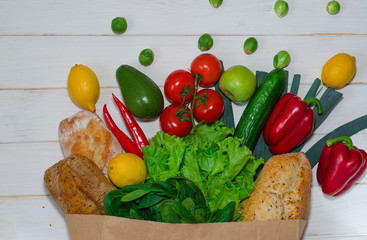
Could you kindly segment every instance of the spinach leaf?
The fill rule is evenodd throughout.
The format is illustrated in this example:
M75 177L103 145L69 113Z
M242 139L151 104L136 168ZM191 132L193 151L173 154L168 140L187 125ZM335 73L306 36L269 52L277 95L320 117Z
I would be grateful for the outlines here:
M233 216L235 209L235 202L233 201L229 203L222 209L219 209L211 213L209 219L208 217L208 222L227 222L231 220Z
M121 191L117 189L115 190L113 190L107 193L104 199L103 205L107 215L114 215L114 212L118 212L115 210L119 209L120 205L119 200L121 197ZM118 200L118 204L116 207L116 204L114 200ZM114 202L114 204L111 203Z
M131 192L126 194L122 197L120 201L123 202L127 202L135 200L145 195L151 191L144 189L138 189L136 190L135 190Z
M150 207L164 200L165 198L161 196L153 195L148 195L146 196L140 200L139 204L137 208L137 209L141 209Z
M204 195L198 186L192 181L183 177L168 178L165 182L161 181L157 181L147 184L139 184L126 187L120 190L113 190L108 193L104 200L104 207L109 215L129 218L172 223L200 223L209 222L213 220L218 221L224 221L230 214L229 207L212 214L207 204Z

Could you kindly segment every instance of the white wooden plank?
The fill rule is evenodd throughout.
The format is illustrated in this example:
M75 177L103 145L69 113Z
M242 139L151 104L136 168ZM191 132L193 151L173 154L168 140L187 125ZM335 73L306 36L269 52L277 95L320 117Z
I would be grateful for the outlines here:
M351 233L359 235L367 235L367 231L366 227L367 221L365 217L367 212L367 201L365 201L366 191L366 184L359 184L361 185L356 185L354 189L346 194L338 198L333 198L323 195L319 188L315 187L312 188L311 199L311 208L309 220L306 231L307 235L315 236L320 235L346 235Z
M106 87L117 87L115 75L116 69L122 64L128 64L137 68L149 76L161 86L171 71L178 69L189 69L192 60L201 53L197 46L198 36L127 36L123 37L109 36L90 37L86 36L72 36L4 37L0 37L0 51L4 57L0 58L0 64L2 71L2 78L0 82L0 88L62 88L66 87L67 78L71 67L77 64L84 64L90 67L98 76L101 86ZM272 70L273 58L277 52L284 49L289 51L292 59L290 64L287 68L291 75L296 74L302 74L302 83L312 83L315 78L320 78L322 68L326 61L337 53L345 52L356 57L358 71L352 82L354 84L367 83L367 72L364 67L367 63L367 57L363 50L367 40L367 36L342 36L338 37L326 36L258 36L259 48L253 55L246 55L243 51L243 44L247 36L214 36L214 47L208 52L215 55L222 60L226 69L234 65L243 64L253 71L259 70L268 71ZM138 61L138 56L141 50L150 47L155 53L155 59L152 65L144 68Z
M36 196L32 197L1 198L0 199L0 239L15 240L22 240L57 239L64 240L69 239L67 227L66 223L62 214L55 203L50 197L44 196Z
M0 7L1 11L0 22L5 23L0 29L0 34L4 35L25 34L81 34L85 35L96 34L113 34L110 27L111 21L114 17L125 16L128 22L128 29L124 35L159 34L196 35L208 32L215 34L295 34L330 33L360 33L365 34L364 28L367 23L363 6L365 0L341 1L341 10L338 15L332 16L325 11L327 1L310 0L306 2L300 1L289 1L289 12L287 16L281 19L276 16L273 10L274 0L253 1L247 0L227 0L217 9L212 8L208 1L185 0L187 1L143 0L137 1L131 0L119 1L115 0L103 1L59 1L42 0L40 1L0 1Z
M13 196L36 195L46 195L48 193L45 187L43 177L46 170L48 168L63 158L58 142L41 142L39 143L28 143L6 144L0 144L0 151L2 154L1 162L3 167L0 170L0 180L3 184L0 185L0 196Z
M312 189L310 217L304 235L304 239L362 239L367 236L367 229L365 228L367 221L365 217L367 213L367 202L362 200L366 196L367 190L367 185L359 185L357 190L350 193L343 198L335 199L330 199L323 196L317 188ZM2 213L0 216L0 235L6 239L68 239L67 234L67 228L63 217L54 201L47 196L36 196L33 197L0 198L0 210Z

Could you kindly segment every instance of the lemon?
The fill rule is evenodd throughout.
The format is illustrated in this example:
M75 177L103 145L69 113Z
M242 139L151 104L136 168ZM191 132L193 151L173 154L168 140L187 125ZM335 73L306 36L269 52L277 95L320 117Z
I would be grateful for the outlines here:
M331 88L337 89L342 87L352 80L356 72L356 58L345 53L339 53L328 60L323 67L321 75L322 80L324 85Z
M109 162L108 169L108 175L113 184L119 188L123 188L124 186L142 183L145 179L147 174L146 167L143 159L136 155L131 153L124 153L117 155Z
M100 88L97 76L89 67L79 64L77 64L71 68L68 78L68 90L69 94L72 99L77 105L90 111L94 113L96 109L95 104L99 98Z

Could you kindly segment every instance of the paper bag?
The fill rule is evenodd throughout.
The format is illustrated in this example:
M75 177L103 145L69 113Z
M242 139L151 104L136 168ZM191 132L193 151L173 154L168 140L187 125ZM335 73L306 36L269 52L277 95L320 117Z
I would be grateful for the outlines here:
M307 220L288 220L266 221L240 222L214 223L190 224L177 224L153 222L154 221L135 220L117 217L96 215L85 215L69 214L65 216L68 226L71 240L237 240L241 239L252 240L294 240L301 239L307 222Z

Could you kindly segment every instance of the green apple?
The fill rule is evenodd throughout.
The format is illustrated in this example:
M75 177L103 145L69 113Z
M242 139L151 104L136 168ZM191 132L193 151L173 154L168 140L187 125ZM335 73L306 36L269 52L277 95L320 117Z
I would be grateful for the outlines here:
M224 72L220 78L219 82L219 86L221 90L230 100L236 104L242 104L249 100L254 93L256 89L257 81L256 83L256 78L253 72L247 68L241 65L236 65L231 67Z

